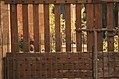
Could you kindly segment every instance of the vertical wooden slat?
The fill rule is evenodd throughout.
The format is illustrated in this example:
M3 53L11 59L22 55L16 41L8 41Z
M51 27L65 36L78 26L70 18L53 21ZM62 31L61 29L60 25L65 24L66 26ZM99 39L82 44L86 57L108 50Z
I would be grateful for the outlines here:
M108 77L110 77L110 76L114 76L114 73L111 72L114 72L114 69L113 69L110 67L110 62L109 61L110 61L110 52L109 51L114 51L114 36L112 36L110 37L110 36L108 36L109 34L113 34L113 32L107 32L107 41L108 41ZM114 28L114 12L113 9L114 9L114 3L109 3L107 4L107 27L108 29L113 29ZM112 65L114 67L114 64ZM115 59L113 58L113 59ZM114 61L114 60L113 60Z
M16 56L16 54L19 50L18 45L18 30L17 17L17 5L10 5L10 14L11 28L11 50L13 58L17 57ZM13 77L11 78L15 79L16 77L17 72L15 71L17 67L16 66L16 62L17 61L13 60L13 67L12 71ZM9 72L8 71L8 73L9 73Z
M86 19L87 23L86 26L87 24L87 29L90 29L94 28L94 4L86 4ZM94 32L87 32L87 51L93 51L94 49ZM94 73L96 68L95 67L94 68L95 64L94 65L95 61L92 61L93 66L92 64L93 71L92 76L93 78L95 74ZM92 54L93 58L94 58L94 55L95 53ZM94 60L96 59L92 59ZM89 66L89 68L90 68L90 67Z
M28 20L28 5L27 4L23 4L22 9L23 13L22 11L23 15L23 29L24 43L24 47L23 45L24 52L29 52L29 33Z
M108 3L107 6L107 28L109 29L113 29L114 27L114 16L113 14L114 10L113 12L114 4L112 3ZM108 39L108 51L114 51L114 37L113 36L111 37L106 38ZM108 34L113 34L113 32L108 32Z
M118 5L118 30L119 28L119 3ZM119 50L119 37L118 39L118 52ZM119 36L119 30L118 32L118 38Z
M48 52L50 51L50 33L49 20L49 4L45 4L44 7L44 39L45 47L45 51Z
M95 28L100 29L102 28L102 4L95 4ZM97 49L98 51L102 51L103 49L102 35L102 32L98 32L97 35Z
M81 23L81 6L82 8L81 4L76 4L76 29L81 28L82 28ZM80 32L78 33L77 31L76 36L76 41L77 47L77 51L81 51L82 49L82 32Z
M17 5L10 5L10 15L11 29L11 52L13 52L17 53L19 51L18 44L18 31L17 18Z
M34 50L35 52L39 52L40 47L39 42L40 38L39 40L40 33L39 35L39 18L38 14L39 16L38 11L38 5L36 4L37 5L33 5L33 17L34 31Z
M94 5L92 4L87 4L86 7L86 13L87 11L86 15L87 25L87 29L88 29L94 28ZM94 43L94 36L93 32L88 32L87 37L87 49L88 51L92 51Z
M56 44L56 49L57 53L59 51L61 51L61 44L60 31L60 5L59 4L55 4L55 32Z
M66 37L66 51L71 51L71 15L70 4L65 4L65 12L66 26L66 31L65 29Z

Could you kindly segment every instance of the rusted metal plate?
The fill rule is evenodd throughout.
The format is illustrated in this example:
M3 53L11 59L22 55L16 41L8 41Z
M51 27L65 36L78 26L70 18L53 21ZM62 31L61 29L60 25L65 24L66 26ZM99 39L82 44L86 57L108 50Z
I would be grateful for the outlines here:
M16 1L12 0L5 0L5 3L9 4L13 4L13 2L16 4L61 4L74 3L91 3L93 1L91 0L14 0Z

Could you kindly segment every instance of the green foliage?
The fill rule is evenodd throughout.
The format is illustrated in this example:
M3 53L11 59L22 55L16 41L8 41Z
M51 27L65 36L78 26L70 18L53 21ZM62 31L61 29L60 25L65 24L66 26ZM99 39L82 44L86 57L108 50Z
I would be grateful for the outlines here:
M114 39L114 51L118 51L118 40L116 39ZM104 42L103 43L103 51L108 51L108 42L106 41Z
M51 42L51 47L52 49L50 50L54 51L55 49L55 19L54 8L54 4L50 4L49 8L50 12L50 34L51 40L50 38ZM65 15L61 14L60 17L60 30L62 37L61 35L62 39L61 39L63 44L64 44L66 40L65 27L65 19L63 19L63 16ZM83 7L81 13L82 17L81 15L82 21L82 27L85 27L86 25L86 11L85 7ZM75 22L73 18L71 18L71 24L72 34L74 32L75 26ZM82 6L84 6L83 4ZM71 15L71 17L72 17L72 16Z
M19 51L23 51L24 50L23 47L24 41L23 34L20 34L19 39ZM29 41L30 47L30 51L33 51L34 49L34 38L32 37L28 38L31 40Z

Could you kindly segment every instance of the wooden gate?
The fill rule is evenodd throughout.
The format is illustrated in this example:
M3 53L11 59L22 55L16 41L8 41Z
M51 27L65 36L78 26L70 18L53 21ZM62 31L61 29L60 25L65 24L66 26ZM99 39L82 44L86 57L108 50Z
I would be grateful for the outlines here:
M118 29L118 19L114 19L114 9L117 10L117 16L115 17L118 17L118 9L114 8L116 3L113 2L115 1L109 1L97 0L94 1L90 0L5 0L5 3L10 4L10 12L11 34L11 52L8 52L6 57L4 59L4 79L54 79L62 78L81 79L119 79L119 63L118 65L119 58L118 49L119 51L118 40L118 31L119 30L115 29L116 23ZM39 17L41 17L39 14L40 9L39 8L39 4L43 4L44 16L44 49L41 48L41 38L42 38L40 30L43 26L39 26L40 20L39 22ZM33 32L34 40L31 41L29 30L28 19L29 18L28 14L28 7L29 3L33 5ZM21 35L22 39L19 39L18 18L18 13L17 7L20 3L22 5L22 9L23 31L23 35ZM51 32L50 10L49 7L52 3L54 6L54 27L54 38L52 37ZM74 4L75 6L75 31L73 31L76 35L72 36L72 22L71 5ZM61 30L61 15L60 4L64 4L64 9L65 7L63 22L64 20L64 30ZM85 12L86 18L86 24L84 29L82 26L82 6L83 4L86 10ZM61 31L64 31L66 50L65 52L61 50L62 46L62 38ZM75 37L76 39L75 43L76 45L76 51L74 52L72 48L73 47L72 42L74 43L75 42L71 40ZM54 43L53 43L55 48L53 51L52 47L52 39L54 39ZM115 39L117 44L117 53L115 50ZM21 53L20 50L20 46L21 42L23 46L21 48L23 49ZM103 12L103 5L106 5L106 8ZM87 46L87 50L84 50L85 45ZM84 39L87 40L84 44ZM107 28L103 28L104 25ZM30 43L33 42L32 44ZM42 51L45 50L44 52Z

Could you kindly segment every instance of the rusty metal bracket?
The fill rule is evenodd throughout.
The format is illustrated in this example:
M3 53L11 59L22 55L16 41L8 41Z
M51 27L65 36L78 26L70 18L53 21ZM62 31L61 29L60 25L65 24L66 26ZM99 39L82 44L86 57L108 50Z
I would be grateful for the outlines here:
M15 12L15 0L11 0L12 4L12 12Z
M93 32L95 31L100 32L104 32L104 31L108 32L112 32L112 34L108 34L106 35L110 37L116 35L118 31L117 29L109 29L105 28L99 29L83 29L79 28L74 30L77 32L83 32L81 31Z

